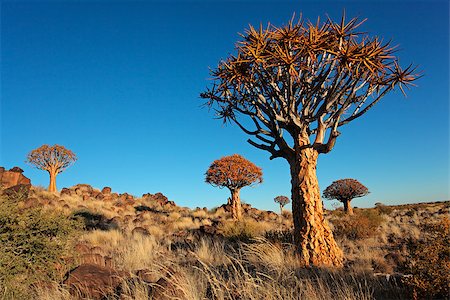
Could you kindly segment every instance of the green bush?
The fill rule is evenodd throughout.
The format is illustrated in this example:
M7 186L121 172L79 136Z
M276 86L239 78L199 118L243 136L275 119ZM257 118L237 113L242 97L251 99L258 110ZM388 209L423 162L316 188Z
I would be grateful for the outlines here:
M375 209L356 210L354 215L346 215L339 218L335 216L335 217L330 219L330 220L334 227L334 235L338 237L345 237L352 240L367 238L374 236L378 233L378 229L384 220L383 216Z
M412 274L412 277L407 278L403 281L412 289L412 298L417 299L433 298L444 299L450 295L450 284L449 280L450 268L450 222L448 218L444 218L442 221L436 224L425 224L421 226L422 231L424 238L420 240L410 240L407 245L408 253L403 272L408 274Z
M37 283L61 279L57 267L62 264L62 258L69 250L68 243L81 227L79 222L68 217L55 212L45 211L39 207L20 209L20 202L24 200L17 195L8 197L2 196L0 201L0 293L4 299L22 299L31 297L29 293L30 287Z

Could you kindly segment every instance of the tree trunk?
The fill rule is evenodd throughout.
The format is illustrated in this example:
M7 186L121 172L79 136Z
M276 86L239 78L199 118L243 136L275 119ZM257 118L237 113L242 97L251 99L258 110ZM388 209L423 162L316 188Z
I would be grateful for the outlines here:
M50 170L49 172L48 170L50 177L50 181L48 189L49 192L55 192L57 191L56 184L56 175L57 175L56 171Z
M336 243L331 230L324 220L322 202L320 196L320 192L316 172L318 153L315 149L308 147L310 138L304 135L294 140L295 146L295 159L293 156L289 161L291 174L292 196L292 208L294 224L294 241L301 258L306 265L325 266L342 266L343 253Z
M234 220L240 220L242 217L241 205L240 198L240 189L234 189L236 190L231 190L231 200L232 216Z
M280 214L282 217L283 213L283 205L280 204Z
M343 201L344 205L344 211L349 215L353 215L353 210L350 203L351 200L347 199Z

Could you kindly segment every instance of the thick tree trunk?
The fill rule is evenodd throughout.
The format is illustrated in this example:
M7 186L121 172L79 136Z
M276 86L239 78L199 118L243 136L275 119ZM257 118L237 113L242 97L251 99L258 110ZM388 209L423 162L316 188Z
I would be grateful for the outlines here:
M50 177L50 181L48 189L49 192L55 192L57 191L56 184L56 175L57 175L56 171L51 171L53 170L49 171L48 170Z
M231 200L232 216L234 220L240 220L242 217L241 205L240 198L240 189L233 189L235 190L231 190Z
M295 157L289 160L291 173L292 195L292 208L294 224L294 238L299 254L306 265L325 266L342 266L343 253L336 243L331 230L324 220L322 202L320 196L320 192L316 172L318 153L315 149L308 147L309 139L306 135L295 141Z
M349 215L353 215L353 210L350 203L351 200L347 199L343 201L344 205L344 211Z

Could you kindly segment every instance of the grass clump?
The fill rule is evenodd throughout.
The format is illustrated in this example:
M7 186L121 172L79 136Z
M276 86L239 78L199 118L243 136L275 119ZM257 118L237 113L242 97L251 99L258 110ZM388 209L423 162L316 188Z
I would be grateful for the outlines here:
M383 224L384 220L383 216L376 210L373 209L363 210L356 211L354 215L347 215L340 217L335 216L329 220L333 224L335 236L340 237L346 237L347 239L354 240L362 239L372 237L376 235L380 226Z
M412 277L406 278L405 283L411 288L413 299L435 298L442 299L450 295L450 282L449 278L450 270L450 220L444 217L439 223L433 224L425 224L421 226L422 232L425 238L408 242L408 253L404 269L405 273L412 274Z
M393 209L392 207L385 205L381 203L376 203L375 205L375 209L378 210L379 213L385 215L390 215L392 213Z
M1 196L0 201L0 293L3 299L26 299L30 297L29 291L31 286L41 283L61 279L62 273L57 267L65 265L62 259L69 251L69 242L81 228L79 222L68 217L54 212L46 211L39 207L24 209L19 208L20 201L26 200L17 196Z
M258 222L252 219L245 219L238 221L232 221L225 223L219 227L219 231L227 238L234 241L240 241L247 242L254 238L261 236L268 230L268 226L263 222Z

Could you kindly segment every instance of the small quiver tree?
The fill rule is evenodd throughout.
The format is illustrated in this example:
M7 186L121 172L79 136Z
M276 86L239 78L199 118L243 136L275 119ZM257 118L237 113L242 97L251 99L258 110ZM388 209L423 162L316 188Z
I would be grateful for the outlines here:
M71 151L62 146L58 145L48 146L50 145L45 145L33 150L28 154L27 158L27 162L37 168L48 172L50 177L50 181L48 191L53 192L57 191L56 184L56 176L61 173L76 161L77 159L76 155Z
M283 212L283 208L286 204L290 203L290 199L286 196L283 196L281 195L274 198L274 201L280 205L280 213L282 216Z
M262 170L254 164L238 154L234 154L234 155L222 157L221 159L216 160L211 164L206 173L206 182L214 186L221 188L225 187L229 189L231 193L231 197L229 200L231 206L233 220L237 220L242 218L240 196L240 189L246 186L257 184L262 182Z
M398 87L402 92L418 78L412 65L405 68L401 67L390 43L359 31L360 22L355 18L347 20L344 15L338 23L330 19L315 23L292 19L288 24L278 27L271 25L257 29L251 26L241 37L236 46L237 53L219 62L218 66L211 71L214 82L200 97L207 99L206 105L216 110L219 118L235 123L241 130L253 137L247 141L255 147L270 152L270 159L281 157L289 162L291 177L291 194L294 228L294 240L301 258L308 265L342 265L343 255L335 241L330 228L325 222L316 171L318 156L332 150L340 133L338 129L365 114L387 94Z
M368 188L355 179L342 179L340 180L334 181L331 185L326 188L323 193L323 197L327 199L332 200L336 199L344 204L344 210L347 214L351 215L353 214L353 210L350 204L351 200L355 198L360 197L366 196L369 192Z

